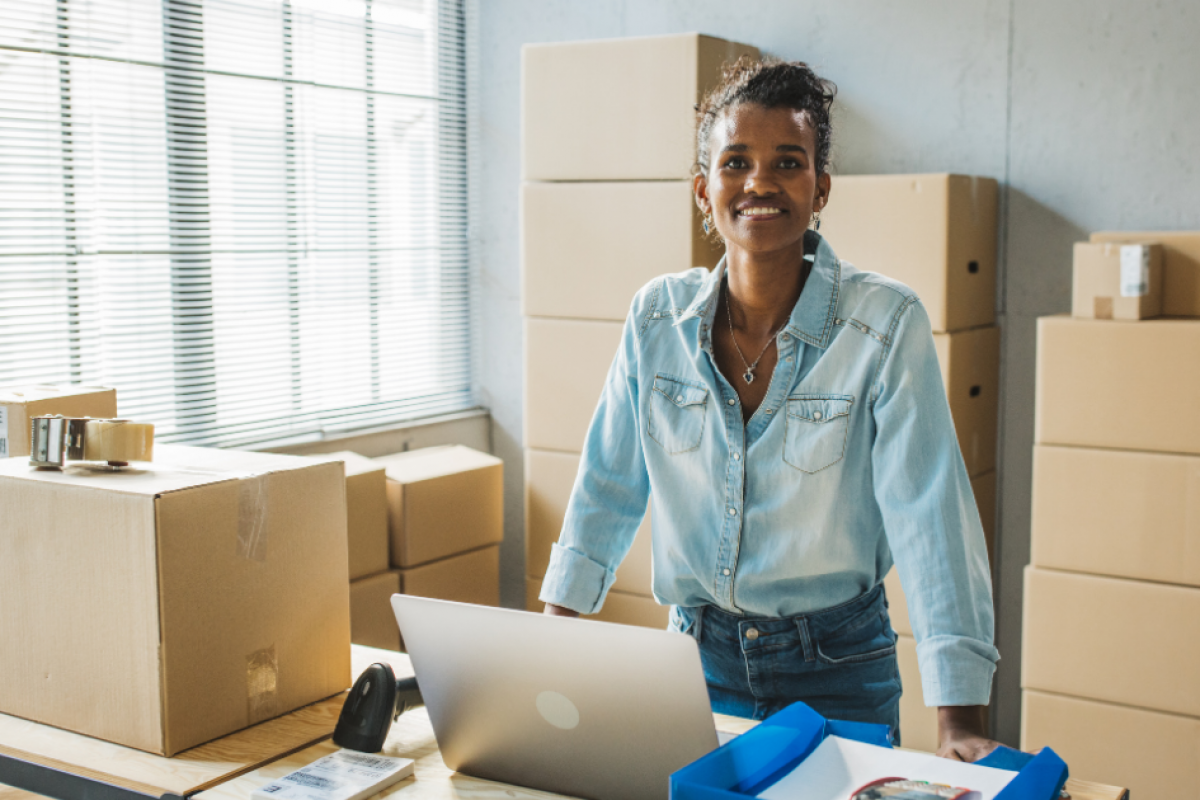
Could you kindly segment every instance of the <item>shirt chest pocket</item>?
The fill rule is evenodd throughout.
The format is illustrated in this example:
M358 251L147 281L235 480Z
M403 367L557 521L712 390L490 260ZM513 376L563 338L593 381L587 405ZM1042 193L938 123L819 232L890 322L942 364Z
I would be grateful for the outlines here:
M649 405L648 422L648 435L671 455L698 449L704 432L708 394L708 390L704 387L660 374L655 377Z
M787 399L786 429L783 457L788 464L806 473L815 473L837 464L844 456L853 397L848 395L795 395Z

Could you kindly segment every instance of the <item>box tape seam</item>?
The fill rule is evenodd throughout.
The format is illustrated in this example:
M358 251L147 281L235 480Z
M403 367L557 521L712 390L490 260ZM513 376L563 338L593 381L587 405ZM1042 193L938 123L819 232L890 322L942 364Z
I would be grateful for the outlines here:
M278 663L276 647L274 643L266 648L253 651L246 656L246 682L247 718L251 725L277 716L278 700Z
M265 562L267 552L269 473L239 476L237 553L240 557L260 563Z

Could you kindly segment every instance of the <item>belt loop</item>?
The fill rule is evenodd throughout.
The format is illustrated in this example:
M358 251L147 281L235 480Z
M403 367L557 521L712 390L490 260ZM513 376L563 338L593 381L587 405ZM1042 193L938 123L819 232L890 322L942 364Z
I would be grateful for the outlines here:
M702 605L694 609L693 635L698 645L701 641L703 623L707 605Z
M816 660L813 644L811 639L807 617L801 616L794 619L800 636L805 662L812 662Z

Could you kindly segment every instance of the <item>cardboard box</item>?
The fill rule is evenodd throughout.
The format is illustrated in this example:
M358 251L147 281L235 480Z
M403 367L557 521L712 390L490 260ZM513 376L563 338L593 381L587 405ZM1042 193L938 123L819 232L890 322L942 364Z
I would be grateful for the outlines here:
M1159 244L1082 243L1074 244L1072 317L1098 319L1139 320L1160 316L1162 311L1162 249Z
M0 458L30 456L30 419L35 416L54 415L72 417L117 418L116 390L111 388L65 384L40 384L0 388Z
M669 621L670 605L658 605L653 597L618 591L610 591L606 596L603 607L597 614L586 616L587 619L623 624L636 625L658 629L666 629ZM541 578L526 577L526 609L533 612L541 613L544 609L544 604L538 598L542 582Z
M527 318L525 322L525 446L531 448L578 453L582 451L587 431L598 403L607 375L621 342L622 324L617 322Z
M0 636L12 646L0 647L0 712L167 756L345 690L351 682L345 491L341 465L297 457L160 445L154 463L118 472L84 466L58 471L36 471L21 459L0 460Z
M977 506L979 510L990 563L995 564L995 542L994 532L996 512L996 473L992 472L975 478L971 482ZM912 636L913 634L906 598L901 585L898 571L893 567L886 576L884 582L889 608L889 614L893 629L899 633Z
M959 444L969 475L973 477L995 470L997 454L1000 342L999 327L992 326L954 333L933 335L935 346Z
M526 573L528 577L543 578L548 568L552 546L558 539L561 532L566 509L579 467L580 455L526 449L525 458L526 482ZM630 550L617 572L613 588L617 590L649 596L652 590L651 560L651 516L648 510L636 534Z
M759 57L758 48L693 33L676 35L547 44L527 44L522 47L522 179L526 180L642 180L689 179L694 156L695 105L720 79L722 65L745 55ZM637 131L636 147L613 133L615 125L622 130Z
M1023 687L1162 711L1200 716L1200 682L1195 679L1195 665L1200 662L1200 589L1040 569L1028 567L1025 576L1023 644Z
M398 625L392 609L390 598L394 594L400 593L400 576L398 571L388 571L356 580L350 583L350 604L351 640L355 644L395 651L403 650Z
M404 594L482 605L499 606L499 545L493 545L416 567L399 570L400 592Z
M1035 566L1200 587L1200 457L1039 445L1034 447L1034 473L1032 515L1032 562Z
M455 445L420 449L374 459L386 468L392 567L415 566L503 541L503 464L500 459L464 446Z
M1132 797L1159 800L1195 800L1196 755L1200 750L1200 719L1125 707L1071 697L1028 690L1023 693L1021 749L1031 752L1050 745L1070 764L1071 773L1099 783L1128 788Z
M936 753L938 747L938 709L925 704L917 657L916 642L910 635L900 635L897 641L896 654L903 690L900 703L901 746L910 749Z
M1200 320L1149 320L1133 324L1055 316L1038 319L1038 338L1035 439L1036 443L1194 454L1200 454L1200 371Z
M955 331L994 323L997 231L997 182L990 178L943 174L835 176L829 203L821 214L821 232L839 256L861 269L878 272L903 282L915 291L927 309L935 332Z
M344 463L346 479L346 498L348 521L349 576L352 581L386 571L389 567L389 546L387 484L384 466L377 461L349 451L344 451L318 457L322 460L338 460Z
M1157 242L1163 246L1163 314L1171 316L1200 316L1200 232L1165 231L1161 232L1095 232L1089 238L1094 242Z
M704 237L690 181L659 181L655 182L532 183L522 185L522 306L525 315L624 321L635 293L654 277L699 266L714 267L725 250ZM619 235L614 230L614 214L622 219Z

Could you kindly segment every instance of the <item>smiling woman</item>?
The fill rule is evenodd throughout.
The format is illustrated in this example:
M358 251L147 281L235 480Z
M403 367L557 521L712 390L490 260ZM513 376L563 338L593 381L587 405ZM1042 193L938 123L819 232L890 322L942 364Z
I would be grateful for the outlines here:
M726 70L724 80L699 106L694 192L708 229L725 243L726 255L711 273L700 268L655 279L635 296L616 358L587 438L579 472L541 593L549 613L593 613L598 610L653 494L653 590L659 602L672 604L672 627L697 639L715 711L761 719L798 699L827 717L897 725L901 687L882 580L895 561L908 599L927 702L940 706L940 755L974 761L996 746L983 736L981 708L987 702L996 661L989 573L982 529L946 402L928 318L917 296L904 285L841 261L811 224L832 197L830 111L836 90L803 63L741 61Z

